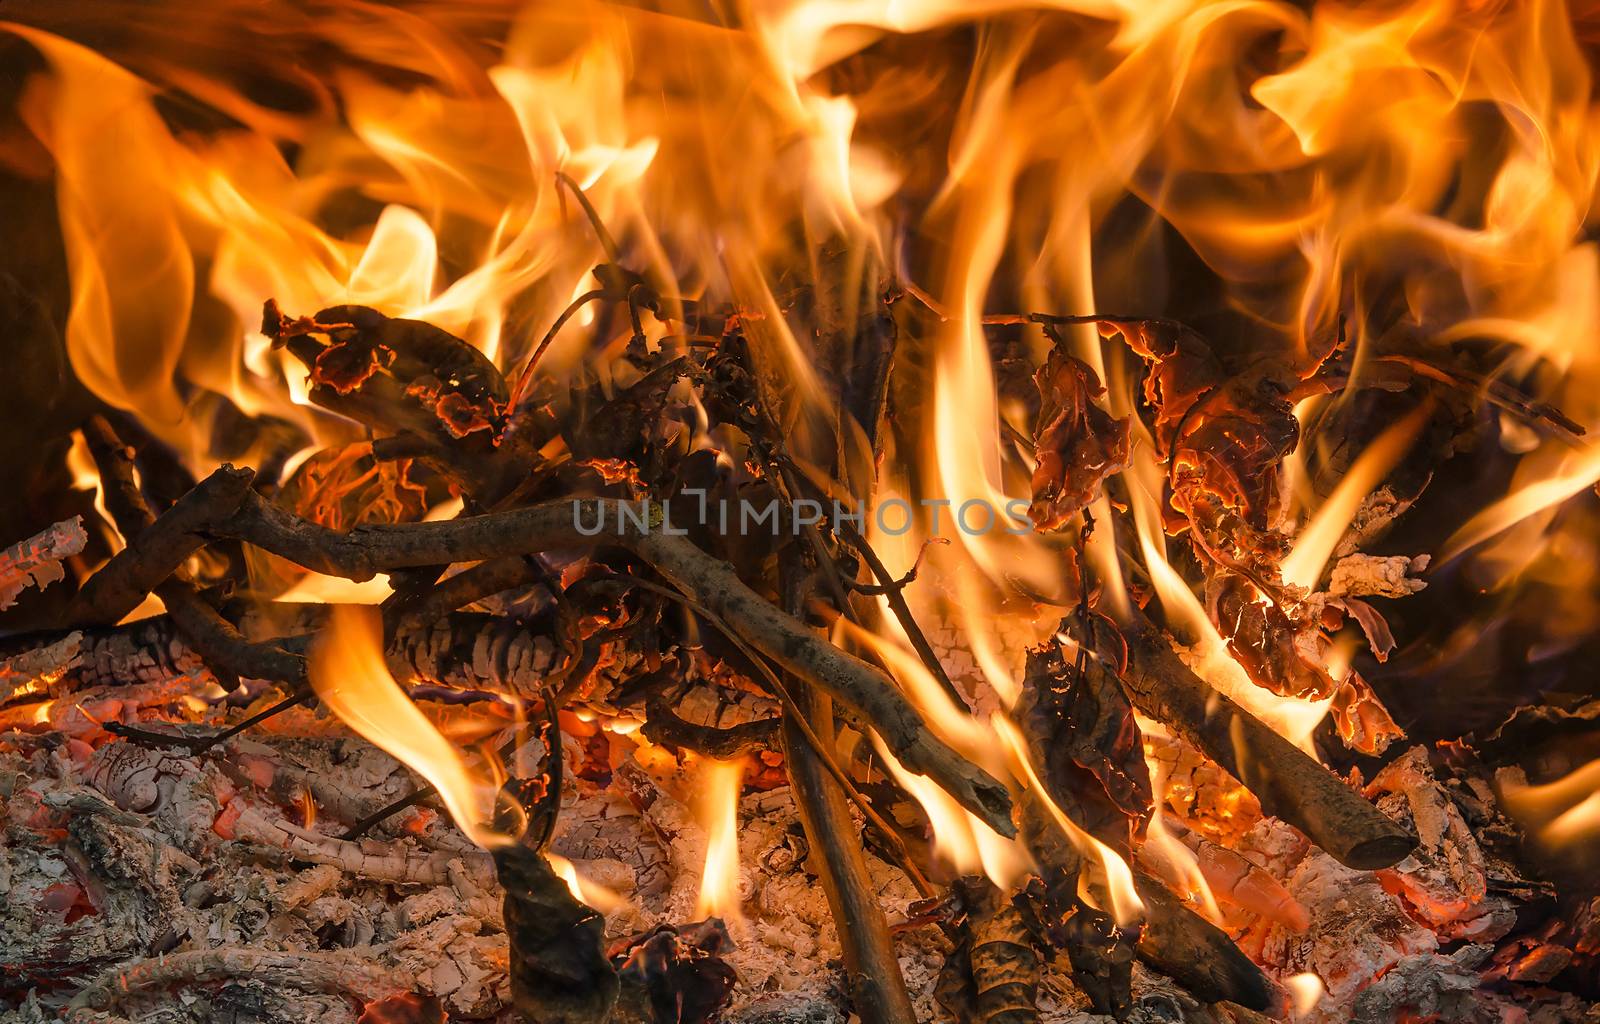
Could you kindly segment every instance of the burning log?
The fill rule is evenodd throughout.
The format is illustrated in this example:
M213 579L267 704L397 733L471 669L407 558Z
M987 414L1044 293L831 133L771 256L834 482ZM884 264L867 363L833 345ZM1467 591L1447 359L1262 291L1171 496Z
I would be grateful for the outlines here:
M1384 868L1399 862L1416 846L1417 839L1289 741L1195 675L1178 657L1168 641L1141 612L1134 608L1125 631L1126 655L1120 653L1124 639L1107 635L1102 621L1093 640L1101 658L1117 669L1133 701L1143 712L1173 728L1246 786L1258 798L1264 811L1292 824L1345 865L1361 869ZM1069 628L1080 642L1090 642L1078 624L1069 620Z
M1254 1011L1268 1012L1281 1003L1281 995L1259 966L1252 962L1222 930L1216 927L1181 902L1160 881L1141 872L1135 875L1135 885L1147 913L1136 951L1145 962L1178 981L1199 998L1214 1002L1233 1002Z

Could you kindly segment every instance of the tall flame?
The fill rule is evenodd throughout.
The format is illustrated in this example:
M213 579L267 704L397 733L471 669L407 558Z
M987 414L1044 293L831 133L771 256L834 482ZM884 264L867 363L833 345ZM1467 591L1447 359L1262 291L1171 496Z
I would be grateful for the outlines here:
M309 676L317 696L352 730L414 770L434 786L458 827L477 844L488 849L513 842L516 836L494 826L500 783L490 772L473 768L400 688L386 666L382 652L380 623L375 611L362 606L333 605L326 626L311 651Z
M1013 724L997 714L993 721L996 731L1010 750L1020 775L1071 844L1086 858L1092 858L1099 863L1110 900L1110 913L1119 926L1130 926L1144 919L1145 907L1136 890L1130 866L1118 853L1074 823L1051 797L1033 767L1024 738Z
M714 915L729 919L738 919L741 915L739 892L738 806L745 766L743 761L722 761L710 759L696 759L695 780L699 815L707 833L707 845L696 911L702 918Z

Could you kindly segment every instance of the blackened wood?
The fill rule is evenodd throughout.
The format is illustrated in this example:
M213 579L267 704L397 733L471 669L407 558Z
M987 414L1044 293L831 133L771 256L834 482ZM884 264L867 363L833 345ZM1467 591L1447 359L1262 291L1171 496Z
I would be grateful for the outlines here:
M379 571L495 558L510 554L611 544L633 551L682 592L698 600L732 627L739 637L785 669L826 691L878 733L908 769L928 776L1002 835L1015 835L1006 788L935 736L904 696L882 672L838 648L753 591L727 563L713 558L684 537L669 532L660 507L593 497L545 503L514 510L433 523L361 525L343 533L297 517L251 495L234 515L221 519L211 528L212 535L242 539L320 572L364 581Z
M1142 873L1135 873L1135 886L1146 910L1146 921L1135 950L1141 960L1178 982L1197 997L1207 1002L1230 1001L1257 1011L1267 1012L1279 1003L1281 996L1263 971L1240 950L1225 933L1182 903L1159 881Z
M115 555L83 585L68 612L69 621L83 625L109 625L122 619L180 567L205 542L195 531L229 516L250 493L253 472L224 465L176 502L167 512L126 538L127 546Z
M91 621L102 623L119 619L144 599L134 594L161 570L165 530L182 528L190 512L178 512L185 501L202 492L198 486L173 505L172 514L157 518L150 509L135 478L133 450L124 445L107 420L97 414L84 426L84 436L99 471L106 507L119 531L131 540L123 554L132 556L122 564L129 570L119 586L115 570L98 592L83 588L93 604L98 593L106 601L92 612ZM275 680L301 688L307 683L305 657L270 644L252 644L204 598L180 564L154 587L181 634L230 690L240 677ZM249 474L208 477L215 505L204 504L191 514L201 521L235 508L250 480ZM174 536L171 549L176 550L182 545ZM90 585L102 579L103 571L91 579Z

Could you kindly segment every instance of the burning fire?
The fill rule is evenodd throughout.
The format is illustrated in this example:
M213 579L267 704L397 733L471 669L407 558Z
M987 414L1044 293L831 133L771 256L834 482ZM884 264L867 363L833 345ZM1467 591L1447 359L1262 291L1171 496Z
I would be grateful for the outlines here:
M605 886L581 876L572 861L557 854L547 852L543 855L549 862L552 869L567 885L573 897L603 913L608 913L625 905L626 901L622 897Z
M699 815L707 834L707 847L696 911L700 917L718 916L728 920L741 918L739 887L738 806L745 766L742 761L720 761L709 759L696 759L695 782Z
M790 322L788 289L811 284L839 325L854 325L887 292L898 345L893 428L840 458L890 496L920 503L901 536L870 531L895 573L926 561L944 591L904 590L919 618L952 621L975 665L974 713L956 703L915 651L886 594L865 626L839 619L835 635L877 659L945 742L1045 805L1125 925L1144 913L1129 864L1052 802L1007 711L1022 692L999 626L1053 628L1077 604L1076 537L1019 529L1037 464L1027 404L1006 391L1017 364L1039 365L1052 340L1012 310L1172 309L1230 324L1221 362L1281 362L1274 395L1309 423L1318 373L1348 337L1351 380L1381 379L1399 340L1431 353L1490 351L1472 398L1515 383L1585 426L1600 420L1600 254L1590 220L1600 173L1591 73L1561 2L1291 3L1251 0L1142 3L903 0L624 4L489 1L462 9L224 4L225 14L128 32L127 49L89 50L68 16L28 8L1 26L41 59L19 102L28 142L49 156L72 291L64 342L75 374L99 402L133 415L197 476L229 460L261 467L269 488L305 477L316 451L343 449L363 470L321 496L336 505L370 484L448 518L466 507L460 495L407 491L398 459L378 465L363 430L310 404L305 369L257 327L265 298L299 314L342 303L427 321L468 341L511 380L614 388L635 350L683 352L696 344L686 304L731 309L787 425L837 416L818 329ZM1059 326L1058 337L1106 384L1105 411L1131 420L1128 461L1086 505L1095 526L1081 550L1112 618L1153 597L1197 674L1305 751L1340 695L1286 696L1257 683L1171 538L1203 543L1193 522L1175 526L1175 461L1137 395L1135 357L1085 323ZM429 779L461 829L485 848L514 840L497 822L496 767L474 764L400 689L386 667L376 618L344 607L392 597L387 576L360 585L314 574L274 581L270 559L251 559L246 594L337 603L311 662L316 695L349 726ZM1311 501L1305 453L1256 529L1285 552L1266 581L1241 568L1249 612L1311 598L1363 504L1422 442L1437 407L1429 399L1375 437L1321 503ZM1600 446L1556 432L1504 431L1520 458L1505 493L1459 526L1442 554L1478 558L1505 586L1573 529L1556 511L1600 481ZM888 772L928 813L940 856L1009 888L1030 869L1029 858L926 777L907 771L879 744ZM742 763L702 761L695 771L709 838L698 912L737 917ZM1551 785L1509 789L1554 844L1591 837L1600 826L1599 761ZM264 39L260 65L243 73L212 56L239 39ZM1351 645L1330 640L1316 665L1337 685L1350 678ZM1321 981L1308 974L1290 982L1302 1015L1321 997ZM1148 840L1175 863L1189 853L1156 819ZM81 442L68 463L81 487L100 485ZM599 907L606 897L554 859L578 896ZM581 460L556 437L541 452L556 466ZM1216 912L1191 857L1178 868ZM519 384L507 414L538 415ZM638 277L619 297L606 274ZM991 528L974 530L967 509L983 509ZM1199 397L1186 423L1214 417Z
M1556 847L1568 846L1600 836L1600 760L1595 760L1557 780L1538 785L1509 782L1501 786L1500 794L1509 809L1545 842Z
M1002 717L996 716L993 721L996 731L1007 746L1014 759L1020 777L1024 779L1032 795L1040 801L1067 838L1085 859L1085 868L1094 861L1098 862L1104 884L1109 893L1110 904L1109 911L1119 926L1132 926L1143 919L1146 910L1134 886L1132 872L1127 862L1105 844L1075 824L1051 797L1036 772L1029 757L1025 740L1015 726ZM1081 894L1091 906L1099 906L1087 888L1086 879L1080 876Z
M499 781L491 773L471 766L453 744L447 740L399 687L385 664L381 646L381 628L377 617L357 606L335 605L331 610L329 623L313 649L309 679L319 698L355 732L412 768L434 785L458 827L479 845L489 848L515 841L516 835L495 826Z

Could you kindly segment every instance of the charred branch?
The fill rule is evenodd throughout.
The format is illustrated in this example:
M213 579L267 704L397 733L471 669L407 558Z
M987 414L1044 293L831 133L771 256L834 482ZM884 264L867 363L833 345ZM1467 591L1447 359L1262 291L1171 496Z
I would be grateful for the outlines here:
M867 1024L910 1024L916 1020L883 914L866 871L862 851L840 788L823 768L819 757L791 714L787 714L783 730L785 761L805 831L821 856L821 877L838 930L850 974L849 988L856 1011ZM831 702L821 695L813 696L812 719L818 722L832 720Z
M1416 838L1289 741L1194 674L1141 611L1134 609L1124 631L1127 653L1120 675L1134 704L1150 716L1169 725L1247 787L1259 799L1264 811L1294 825L1341 863L1366 871L1398 864L1417 844ZM1114 667L1121 663L1121 641L1101 619L1093 642L1103 660ZM1080 642L1086 641L1082 625L1070 617L1066 624Z
M780 723L780 719L768 718L723 728L695 724L682 719L660 698L646 704L646 719L641 731L652 742L690 750L707 757L720 760L731 760L751 753L776 747Z

